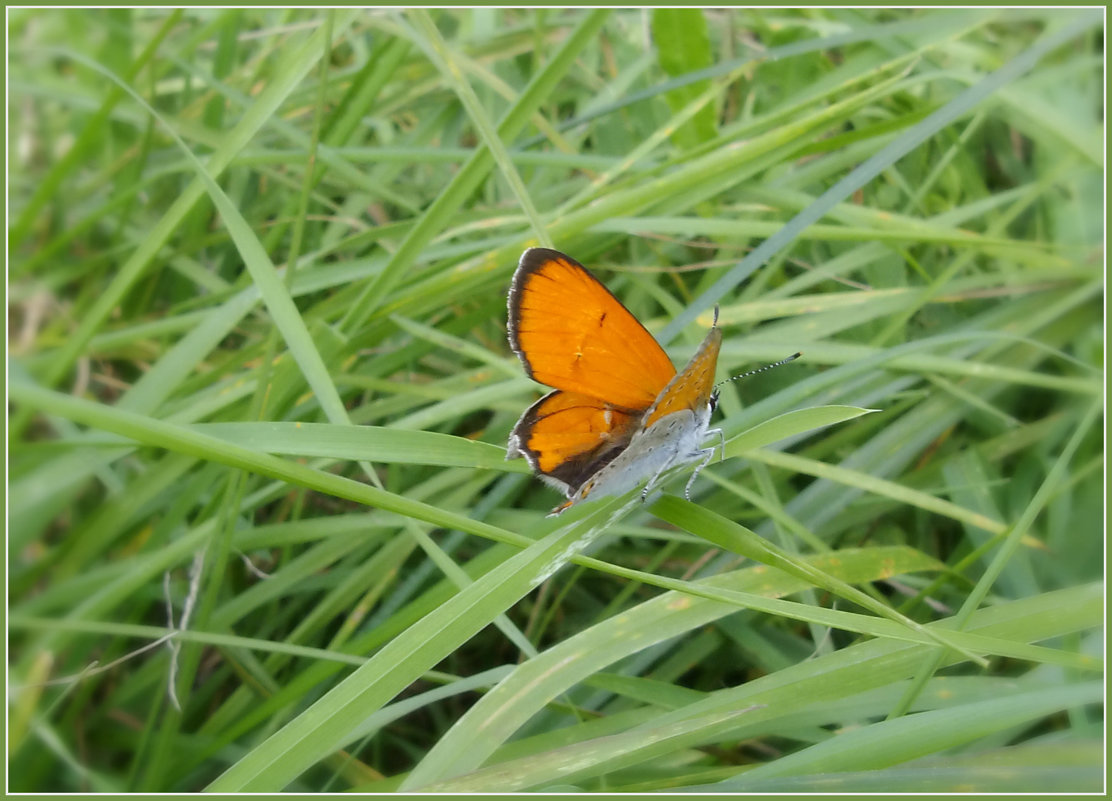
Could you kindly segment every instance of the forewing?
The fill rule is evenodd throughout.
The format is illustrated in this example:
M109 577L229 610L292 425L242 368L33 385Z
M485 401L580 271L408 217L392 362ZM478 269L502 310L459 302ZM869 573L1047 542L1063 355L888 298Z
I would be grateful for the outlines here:
M655 422L668 414L685 409L695 411L703 408L710 402L713 391L716 368L722 337L721 329L714 327L707 335L697 352L681 372L676 375L661 394L659 398L646 414L643 423L644 428L648 428Z
M557 251L533 247L524 253L514 276L509 296L509 338L529 375L540 383L562 390L604 400L614 406L633 411L647 409L676 373L673 364L655 339L604 285L577 261Z

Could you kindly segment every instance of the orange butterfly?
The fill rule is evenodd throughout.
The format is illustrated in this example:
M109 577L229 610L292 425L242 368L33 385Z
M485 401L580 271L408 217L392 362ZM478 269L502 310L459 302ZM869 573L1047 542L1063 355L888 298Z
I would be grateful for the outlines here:
M523 253L509 289L508 340L531 378L555 389L525 410L510 435L506 458L525 457L542 480L565 493L568 500L552 510L552 516L585 499L625 493L649 477L642 499L670 467L701 459L686 488L713 457L715 447L701 448L707 435L718 434L724 449L723 431L707 427L717 400L714 379L722 333L715 323L688 365L679 374L657 341L608 289L581 264L561 252L544 248L530 248Z

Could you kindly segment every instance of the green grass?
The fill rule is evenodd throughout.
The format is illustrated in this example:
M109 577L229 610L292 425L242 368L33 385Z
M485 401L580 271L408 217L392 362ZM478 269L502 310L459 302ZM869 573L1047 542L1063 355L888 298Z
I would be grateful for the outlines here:
M9 782L12 791L345 791L1096 792L1103 783L1103 40L1100 14L1082 10L495 10L368 12L360 10L19 10L11 12L8 380ZM677 476L656 499L610 498L546 519L558 496L503 457L508 430L537 393L505 343L505 290L522 249L540 242L589 264L682 362L703 338L713 304L721 305L722 378L803 350L798 362L724 387L719 414L729 458L701 472L688 503Z

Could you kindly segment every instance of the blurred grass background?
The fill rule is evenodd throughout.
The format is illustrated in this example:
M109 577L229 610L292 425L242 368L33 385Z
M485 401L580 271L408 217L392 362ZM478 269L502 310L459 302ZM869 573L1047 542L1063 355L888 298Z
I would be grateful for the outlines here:
M411 790L1094 792L1103 786L1103 17L1088 10L42 10L9 11L8 547L9 788L14 791ZM507 431L536 393L505 343L505 290L522 248L549 243L591 266L682 362L704 335L713 302L722 304L721 377L803 350L801 362L725 387L719 414L734 457L701 473L692 505L670 494L646 507L618 499L545 520L557 496L502 457Z

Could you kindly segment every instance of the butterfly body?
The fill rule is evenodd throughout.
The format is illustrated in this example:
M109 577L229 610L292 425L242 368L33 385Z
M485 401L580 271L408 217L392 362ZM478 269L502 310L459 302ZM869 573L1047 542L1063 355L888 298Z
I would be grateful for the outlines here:
M511 431L506 458L525 457L543 481L563 492L569 499L552 511L554 515L585 499L625 493L648 479L643 496L671 467L694 461L708 463L715 449L701 447L708 435L722 432L708 428L715 401L714 378L722 331L713 326L694 357L679 374L655 339L620 302L582 265L558 251L532 247L522 255L509 292L509 339L529 376L555 389L528 408Z

